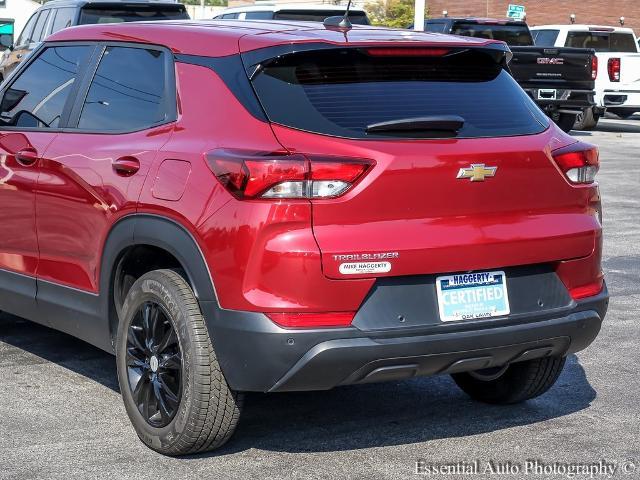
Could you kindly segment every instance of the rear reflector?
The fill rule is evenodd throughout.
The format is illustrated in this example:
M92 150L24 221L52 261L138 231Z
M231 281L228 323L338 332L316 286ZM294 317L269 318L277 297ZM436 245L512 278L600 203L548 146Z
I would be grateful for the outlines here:
M282 327L289 328L315 328L338 327L346 327L351 325L356 312L330 312L328 313L268 313L266 314L273 322Z
M553 158L568 180L575 184L589 184L594 182L597 173L599 169L599 155L597 147L583 142L577 142L567 147L556 150L552 152Z
M224 187L238 199L277 199L332 198L342 195L364 176L374 164L373 160L315 155L291 154L285 151L269 153L230 149L217 149L207 154L207 161L214 174Z
M621 74L621 58L610 58L608 61L608 72L609 78L611 82L620 82Z
M597 295L602 291L604 282L602 277L595 282L580 286L569 289L570 296L575 300L577 300Z
M598 71L598 57L594 54L591 58L591 77L594 81L595 80L597 79Z
M443 56L449 53L451 49L443 48L398 48L394 47L390 48L369 48L365 51L372 56L419 56L436 57Z

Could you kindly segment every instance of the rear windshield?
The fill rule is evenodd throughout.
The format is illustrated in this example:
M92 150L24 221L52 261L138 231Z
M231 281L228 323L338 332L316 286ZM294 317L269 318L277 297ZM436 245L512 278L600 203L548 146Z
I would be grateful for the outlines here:
M399 136L391 133L367 133L367 127L373 124L410 118L450 115L463 116L464 126L455 134L429 134L428 138L456 136L460 138L522 135L539 133L549 125L546 117L506 71L487 54L471 50L453 51L444 56L392 56L379 54L391 50L385 48L376 55L361 49L329 49L295 53L278 57L267 63L253 79L253 85L269 119L273 122L301 130L349 138L363 138ZM404 135L414 137L422 135Z
M551 30L536 30L532 32L534 40L536 46L551 47L555 46L555 43L559 34L559 30Z
M79 24L91 24L118 23L140 21L167 20L173 20L188 19L189 17L183 5L177 5L175 6L143 6L127 7L119 6L94 8L86 7L82 9Z
M277 20L307 21L322 22L327 18L333 16L343 16L345 12L342 10L331 11L323 10L313 11L315 10L280 10L275 13L273 18ZM350 12L349 17L352 24L368 25L369 23L367 16L364 12Z
M600 32L568 32L566 43L566 47L589 48L595 49L598 52L637 52L637 47L632 34L626 33Z
M457 35L498 40L506 42L509 46L529 46L533 45L533 40L528 28L526 25L512 25L490 24L467 23L461 22L454 25L451 33Z

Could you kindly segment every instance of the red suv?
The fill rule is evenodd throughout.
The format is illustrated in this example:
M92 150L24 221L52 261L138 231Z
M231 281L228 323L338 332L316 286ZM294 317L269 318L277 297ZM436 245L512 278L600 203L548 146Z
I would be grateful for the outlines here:
M601 206L597 183L598 151L556 128L508 74L509 48L497 41L363 27L344 30L309 24L227 21L206 23L174 22L84 26L61 31L37 48L0 92L0 309L68 333L116 354L120 386L126 409L141 440L155 450L172 456L220 447L232 435L242 408L242 391L275 392L328 389L341 385L404 379L421 375L450 374L464 391L479 401L504 404L524 401L544 393L558 379L567 355L587 347L598 334L609 301L601 269Z

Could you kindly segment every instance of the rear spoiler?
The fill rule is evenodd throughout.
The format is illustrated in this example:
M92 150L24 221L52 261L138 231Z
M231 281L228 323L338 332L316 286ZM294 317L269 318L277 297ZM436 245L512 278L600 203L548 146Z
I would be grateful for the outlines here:
M270 61L289 55L312 50L347 49L351 48L358 49L373 49L378 48L391 49L395 48L402 49L434 49L471 50L480 51L487 54L498 64L505 68L514 56L506 43L494 41L482 45L470 46L463 43L439 44L434 45L426 43L413 42L401 43L360 43L338 44L322 42L315 42L281 45L262 48L241 53L248 77L251 79Z

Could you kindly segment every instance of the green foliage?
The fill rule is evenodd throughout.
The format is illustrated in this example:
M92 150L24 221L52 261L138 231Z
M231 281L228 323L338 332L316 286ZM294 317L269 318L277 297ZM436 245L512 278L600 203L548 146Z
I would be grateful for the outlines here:
M397 28L405 28L414 22L414 0L374 0L364 5L372 24ZM425 13L428 18L427 12Z

